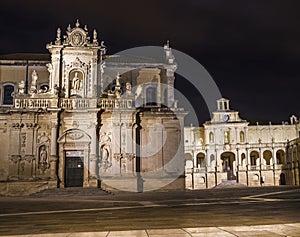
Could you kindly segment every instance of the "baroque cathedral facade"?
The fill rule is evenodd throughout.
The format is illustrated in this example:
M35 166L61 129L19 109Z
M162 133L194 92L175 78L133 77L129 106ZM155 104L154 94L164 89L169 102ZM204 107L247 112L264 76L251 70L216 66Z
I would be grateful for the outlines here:
M46 46L50 54L45 55L29 54L0 55L0 194L11 195L28 194L51 188L84 187L96 187L108 190L114 189L138 192L162 189L170 190L199 189L211 188L221 185L235 185L260 186L289 184L300 185L300 154L299 123L294 115L289 122L278 125L251 125L239 116L238 112L230 109L229 100L222 98L217 101L217 109L212 115L212 119L199 127L184 127L184 118L187 112L177 106L177 102L174 98L174 76L177 66L171 49L167 43L161 50L161 55L156 58L143 57L131 55L108 55L103 41L99 42L96 29L90 36L86 26L81 27L78 20L72 28L69 24L64 35L58 27L55 41Z
M55 41L46 45L51 55L4 55L0 57L1 102L0 115L0 144L1 148L0 159L0 193L7 192L11 194L30 193L49 188L82 187L100 187L104 189L116 189L141 192L158 189L185 189L184 173L183 121L186 113L174 104L174 74L176 66L172 52L168 44L163 47L161 56L158 60L133 56L107 55L105 45L99 41L96 29L90 37L87 26L81 27L78 20L74 27L68 26L64 35L58 27Z

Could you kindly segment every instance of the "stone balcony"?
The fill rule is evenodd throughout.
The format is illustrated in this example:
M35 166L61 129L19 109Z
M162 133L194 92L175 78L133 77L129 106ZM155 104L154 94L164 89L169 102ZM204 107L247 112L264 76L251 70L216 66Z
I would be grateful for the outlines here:
M59 100L59 107L65 109L82 109L97 108L97 99L91 99L73 98L63 98Z
M101 98L98 103L100 108L105 110L108 111L120 109L133 109L133 100L131 99L113 99Z
M49 108L57 108L58 103L58 99L56 98L15 98L14 101L14 107L18 109L38 109L40 108L44 109Z
M42 108L40 109L54 108L71 109L69 110L76 109L80 109L97 108L97 99L93 99L71 98L60 98L62 99L54 98L15 98L14 101L14 108L21 109L37 109Z

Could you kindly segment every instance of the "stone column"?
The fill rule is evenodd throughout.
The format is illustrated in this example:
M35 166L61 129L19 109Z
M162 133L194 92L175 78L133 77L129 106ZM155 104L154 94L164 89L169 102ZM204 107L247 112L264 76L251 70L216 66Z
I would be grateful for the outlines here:
M90 80L87 87L87 97L89 98L97 96L97 72L98 74L97 67L97 52L93 52L94 54L91 60L91 69L90 74L91 72L90 78L89 76L88 81ZM100 71L99 73L101 73Z
M89 168L90 178L93 179L97 179L97 157L98 159L97 150L97 130L96 132L97 127L97 123L95 122L93 122L91 126L92 127L91 134L91 140L90 155Z
M174 101L174 82L175 78L174 75L174 71L171 69L167 69L166 73L167 79L166 77L167 81L168 88L167 95L168 96L167 103L168 103L167 106L170 107L173 105Z
M57 134L58 118L58 114L57 113L53 113L52 115L51 122L51 138L50 157L50 176L51 180L57 180L57 162L58 158L57 151Z
M52 73L51 71L51 76L49 84L50 88L49 88L53 93L55 84L58 86L60 86L59 82L60 74L60 70L61 50L62 46L56 46L52 45L54 46L49 46L49 50L51 54L51 67Z

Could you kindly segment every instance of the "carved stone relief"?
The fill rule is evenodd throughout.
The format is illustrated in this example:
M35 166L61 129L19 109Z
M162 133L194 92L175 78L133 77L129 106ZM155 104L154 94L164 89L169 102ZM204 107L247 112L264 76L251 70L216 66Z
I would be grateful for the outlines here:
M111 142L110 133L102 132L104 133L100 133L100 154L99 165L99 169L100 175L108 171L106 170L112 166L112 162L111 159L112 159L111 154Z
M38 161L38 169L39 169L43 172L44 172L48 169L50 168L49 156L48 153L46 145L43 145L39 147L39 151L38 156L39 154Z

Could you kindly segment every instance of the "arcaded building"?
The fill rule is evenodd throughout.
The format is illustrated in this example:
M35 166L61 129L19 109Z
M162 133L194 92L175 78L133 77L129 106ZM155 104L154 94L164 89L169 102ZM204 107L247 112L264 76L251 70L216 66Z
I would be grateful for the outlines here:
M229 100L222 98L217 101L217 111L213 112L212 119L204 123L202 127L185 127L185 149L186 171L186 186L190 189L198 189L211 188L220 185L271 186L288 184L295 185L299 185L299 151L298 146L299 138L299 125L296 117L292 116L289 121L278 125L269 124L267 125L249 125L249 122L241 118L238 111L231 110Z
M104 43L99 41L96 29L90 35L86 26L81 27L78 20L74 27L68 26L64 33L58 27L55 41L46 45L50 55L5 55L0 57L0 163L0 193L30 193L49 188L86 187L100 187L104 189L117 189L140 192L157 189L185 189L184 174L183 119L186 114L183 110L174 106L174 73L176 69L176 62L168 44L163 47L159 59L130 56L108 55Z

